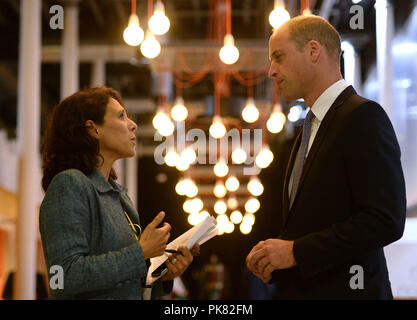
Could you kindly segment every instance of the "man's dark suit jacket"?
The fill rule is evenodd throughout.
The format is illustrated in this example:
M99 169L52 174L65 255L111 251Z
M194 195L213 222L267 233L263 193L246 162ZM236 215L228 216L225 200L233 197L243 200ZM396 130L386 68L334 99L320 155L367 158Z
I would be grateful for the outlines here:
M302 132L296 139L287 168L283 191L283 222L279 238L294 241L293 253L298 265L289 269L273 271L271 282L276 283L278 298L287 299L393 299L383 247L401 238L404 229L406 209L405 186L400 159L400 149L391 123L387 115L380 105L357 95L354 89L350 86L339 95L323 119L304 165L303 172L293 206L289 210L288 185L296 154L300 144ZM351 267L359 264L363 269L364 289L351 289L350 279L359 275L357 271L350 273Z

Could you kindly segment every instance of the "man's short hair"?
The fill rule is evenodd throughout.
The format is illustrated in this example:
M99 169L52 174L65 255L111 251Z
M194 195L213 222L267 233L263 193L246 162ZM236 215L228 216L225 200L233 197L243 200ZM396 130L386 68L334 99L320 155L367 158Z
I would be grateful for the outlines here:
M285 24L288 28L289 39L295 43L297 49L301 51L310 40L315 40L325 47L328 54L338 60L340 59L341 51L341 42L339 33L329 22L320 16L312 15L307 15L305 16L298 16L291 19Z

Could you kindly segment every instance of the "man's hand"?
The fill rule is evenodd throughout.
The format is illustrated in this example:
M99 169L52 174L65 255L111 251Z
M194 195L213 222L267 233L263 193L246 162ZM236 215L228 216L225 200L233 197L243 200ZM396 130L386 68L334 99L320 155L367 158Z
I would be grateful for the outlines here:
M286 269L295 266L296 262L292 250L294 241L290 241L278 239L269 239L260 242L251 250L246 259L247 267L258 277L262 279L265 283L270 281L272 272L277 269Z

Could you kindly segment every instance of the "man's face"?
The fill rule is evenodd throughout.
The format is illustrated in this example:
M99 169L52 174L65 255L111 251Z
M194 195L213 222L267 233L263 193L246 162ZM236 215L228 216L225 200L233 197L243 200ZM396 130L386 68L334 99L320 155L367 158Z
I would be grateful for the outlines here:
M272 35L269 41L269 57L271 61L269 76L274 79L277 83L281 93L287 100L295 100L300 98L304 98L304 93L308 88L309 74L311 74L308 62L308 55L305 50L300 52L295 45L289 38L287 29L282 27Z

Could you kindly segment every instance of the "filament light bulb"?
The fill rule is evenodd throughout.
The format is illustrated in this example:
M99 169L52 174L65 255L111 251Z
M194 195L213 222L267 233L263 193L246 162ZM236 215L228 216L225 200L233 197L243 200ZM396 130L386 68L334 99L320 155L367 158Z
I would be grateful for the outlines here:
M234 43L234 39L232 35L230 34L226 34L224 38L224 45L221 49L219 53L219 56L222 62L229 65L234 63L238 60L239 56L239 52L237 48L235 47Z
M149 33L149 29L146 34L146 38L145 39L142 43L140 47L141 52L146 58L151 59L152 59L158 56L161 50L161 47L159 43L155 38L154 34L150 32Z
M158 0L155 5L155 8L154 13L150 19L148 23L149 28L153 34L160 35L162 35L169 31L170 25L170 21L166 15L165 14L165 10L164 6L162 2Z
M137 15L136 14L132 14L129 18L129 22L127 27L125 29L123 35L124 40L128 45L133 46L137 46L143 41L144 37L144 33L142 29L139 24L139 19Z

